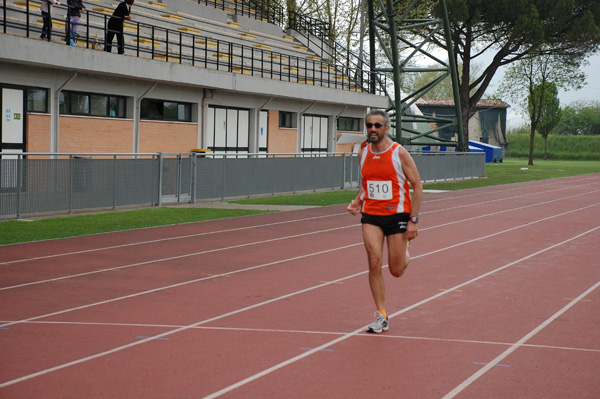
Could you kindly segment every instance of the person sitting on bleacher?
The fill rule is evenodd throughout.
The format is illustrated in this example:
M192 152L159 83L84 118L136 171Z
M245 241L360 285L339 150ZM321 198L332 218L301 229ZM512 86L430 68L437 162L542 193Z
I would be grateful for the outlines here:
M124 36L123 31L124 19L131 20L130 14L130 10L135 0L126 0L118 5L108 22L108 28L106 34L105 47L105 51L111 52L113 39L115 35L117 36L118 50L118 54L124 54Z

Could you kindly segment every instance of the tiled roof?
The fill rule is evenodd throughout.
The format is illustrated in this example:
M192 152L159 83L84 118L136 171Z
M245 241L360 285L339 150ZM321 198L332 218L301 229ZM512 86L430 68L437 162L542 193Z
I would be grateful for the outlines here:
M427 106L450 107L454 107L454 99L425 98L419 98L416 103L417 106ZM474 108L509 108L510 105L498 99L480 99Z

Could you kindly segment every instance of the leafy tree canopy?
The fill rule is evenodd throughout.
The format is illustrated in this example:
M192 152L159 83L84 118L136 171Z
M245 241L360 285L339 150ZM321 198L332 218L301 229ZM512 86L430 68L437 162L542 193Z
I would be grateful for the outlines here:
M590 103L576 102L562 109L560 121L558 125L554 130L556 133L567 135L600 135L600 101Z
M558 90L556 84L549 82L544 82L534 87L533 93L529 97L529 108L530 116L536 116L533 114L537 111L539 115L539 122L537 128L538 133L542 135L545 139L558 123L560 119L560 102L558 98ZM539 101L537 108L535 104L536 100Z
M600 2L595 0L446 0L451 27L454 51L458 64L462 64L460 90L465 136L468 131L468 114L482 96L499 68L534 54L548 54L575 57L584 57L597 51L600 45ZM480 60L484 53L493 53L492 60L483 67L483 72L474 78L470 76L471 63ZM438 36L437 42L442 46L444 41ZM434 10L439 14L439 7Z
M556 84L552 82L545 81L534 87L532 92L528 98L529 104L530 121L537 117L536 128L537 132L544 137L544 160L547 159L547 137L554 127L558 124L560 117L560 103L558 97L558 90ZM533 148L530 148L530 164L532 164ZM534 123L530 124L533 128Z

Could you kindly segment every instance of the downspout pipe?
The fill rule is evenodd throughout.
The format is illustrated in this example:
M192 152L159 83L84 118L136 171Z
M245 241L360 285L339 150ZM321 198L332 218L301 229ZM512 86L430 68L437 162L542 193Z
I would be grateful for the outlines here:
M53 138L50 143L50 151L55 153L59 152L59 131L60 125L59 121L60 113L60 102L59 104L60 96L60 92L70 83L78 76L78 72L74 72L74 74L61 85L55 92L54 102L53 107L54 109L50 117L54 119L52 124L54 132L53 133Z
M149 93L157 87L157 82L154 82L152 86L149 88L141 95L135 100L134 112L133 119L134 117L133 148L133 153L139 153L139 134L140 130L141 110L141 102L144 97Z
M306 112L316 104L316 100L314 101L307 107L302 111L300 112L300 116L304 115Z
M341 111L335 116L335 117L336 122L344 111L345 113L345 111L348 107L346 104Z
M335 144L337 141L337 121L343 112L345 112L348 107L349 106L345 105L344 106L340 112L336 115L335 115L333 123L333 128L334 130L332 134L332 140L330 141L332 148L331 147L331 152L335 152Z

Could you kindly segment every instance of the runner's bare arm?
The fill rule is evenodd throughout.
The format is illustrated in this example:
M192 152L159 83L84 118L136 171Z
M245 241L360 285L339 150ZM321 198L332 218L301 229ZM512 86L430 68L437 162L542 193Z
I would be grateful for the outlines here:
M356 196L350 203L347 208L348 212L352 214L352 215L356 215L360 210L360 197L363 190L362 189L362 185L361 185ZM364 147L359 150L358 158L360 164L360 159L362 158L362 154L364 149Z
M418 170L413 159L406 149L400 146L398 149L403 171L413 190L411 201L412 205L411 216L418 216L419 214L422 197L422 184ZM418 230L417 225L409 222L407 230L407 236L409 240L414 239L417 235Z

